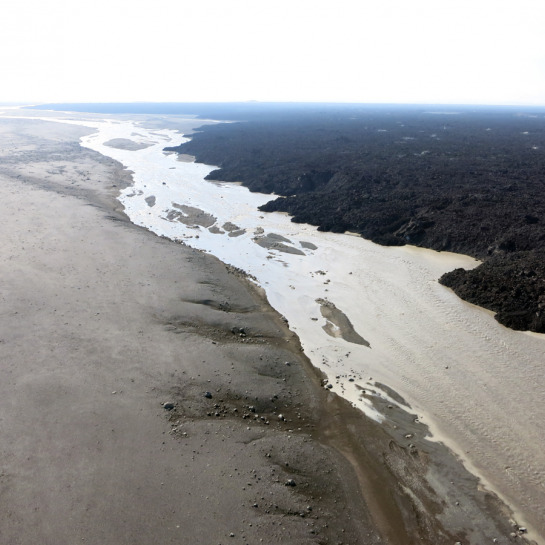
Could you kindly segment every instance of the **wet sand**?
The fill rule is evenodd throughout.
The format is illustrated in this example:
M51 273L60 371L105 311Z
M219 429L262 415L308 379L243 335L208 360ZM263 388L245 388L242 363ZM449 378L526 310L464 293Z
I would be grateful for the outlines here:
M241 273L196 250L157 236L129 222L115 198L119 190L132 181L117 163L79 146L78 138L89 131L80 127L28 120L0 120L0 196L2 297L0 391L0 543L20 544L85 542L93 544L202 543L473 543L526 541L510 521L509 512L471 476L443 445L425 441L425 427L399 403L387 425L378 425L327 388L300 349L297 338L259 292ZM375 403L390 403L367 392Z

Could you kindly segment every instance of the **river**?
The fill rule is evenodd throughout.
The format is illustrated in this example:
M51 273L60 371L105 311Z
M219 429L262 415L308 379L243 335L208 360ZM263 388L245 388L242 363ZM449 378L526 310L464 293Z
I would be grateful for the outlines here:
M373 397L387 398L390 410L397 408L408 410L428 425L433 440L443 441L463 460L467 468L481 478L484 486L494 491L513 508L518 520L530 528L533 540L545 535L545 357L545 336L513 331L498 324L490 313L461 300L436 280L445 272L457 267L474 268L478 262L466 256L408 247L382 247L354 235L319 232L314 226L292 223L286 214L259 212L257 207L271 199L270 195L252 193L238 184L206 181L204 177L217 167L191 162L191 158L163 152L163 147L180 145L184 137L176 130L153 127L126 118L88 121L83 114L70 122L95 127L96 132L82 139L82 145L117 160L133 173L134 183L119 196L131 221L154 232L212 254L226 263L244 270L264 289L272 306L286 318L312 362L326 373L328 380L324 386L342 395L376 421L388 420L388 413L379 411Z

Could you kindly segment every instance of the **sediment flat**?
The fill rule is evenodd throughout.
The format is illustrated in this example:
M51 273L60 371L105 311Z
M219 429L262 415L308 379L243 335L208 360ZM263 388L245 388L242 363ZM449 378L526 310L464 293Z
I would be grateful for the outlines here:
M229 543L482 543L496 539L498 543L525 542L524 533L514 526L507 507L483 489L442 444L425 442L425 432L410 413L399 410L386 427L372 421L322 385L322 378L302 352L297 338L269 306L262 293L241 274L211 256L153 234L130 223L115 197L132 179L116 162L79 146L78 141L90 129L42 121L0 119L0 220L2 227L0 355L0 542L23 545L42 543L68 544ZM407 446L409 432L418 437Z

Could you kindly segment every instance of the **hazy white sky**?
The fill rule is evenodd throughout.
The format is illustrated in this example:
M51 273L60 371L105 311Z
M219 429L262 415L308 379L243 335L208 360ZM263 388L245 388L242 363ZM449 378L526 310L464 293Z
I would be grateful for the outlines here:
M182 101L241 100L537 104L545 104L545 0L100 0L2 0L0 7L0 101Z

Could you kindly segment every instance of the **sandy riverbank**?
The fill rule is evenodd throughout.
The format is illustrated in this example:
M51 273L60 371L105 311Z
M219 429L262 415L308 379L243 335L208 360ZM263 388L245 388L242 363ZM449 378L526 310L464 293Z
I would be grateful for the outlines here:
M2 301L0 391L0 542L27 545L38 543L146 544L153 540L168 543L418 543L508 543L512 541L509 515L493 496L478 489L478 484L443 446L423 441L424 428L401 410L387 426L379 426L321 387L320 378L299 349L298 341L255 288L216 259L138 228L127 220L114 196L131 179L119 165L79 146L77 139L88 131L79 127L36 121L0 120L0 202L3 239L1 250ZM419 437L408 448L407 435Z

